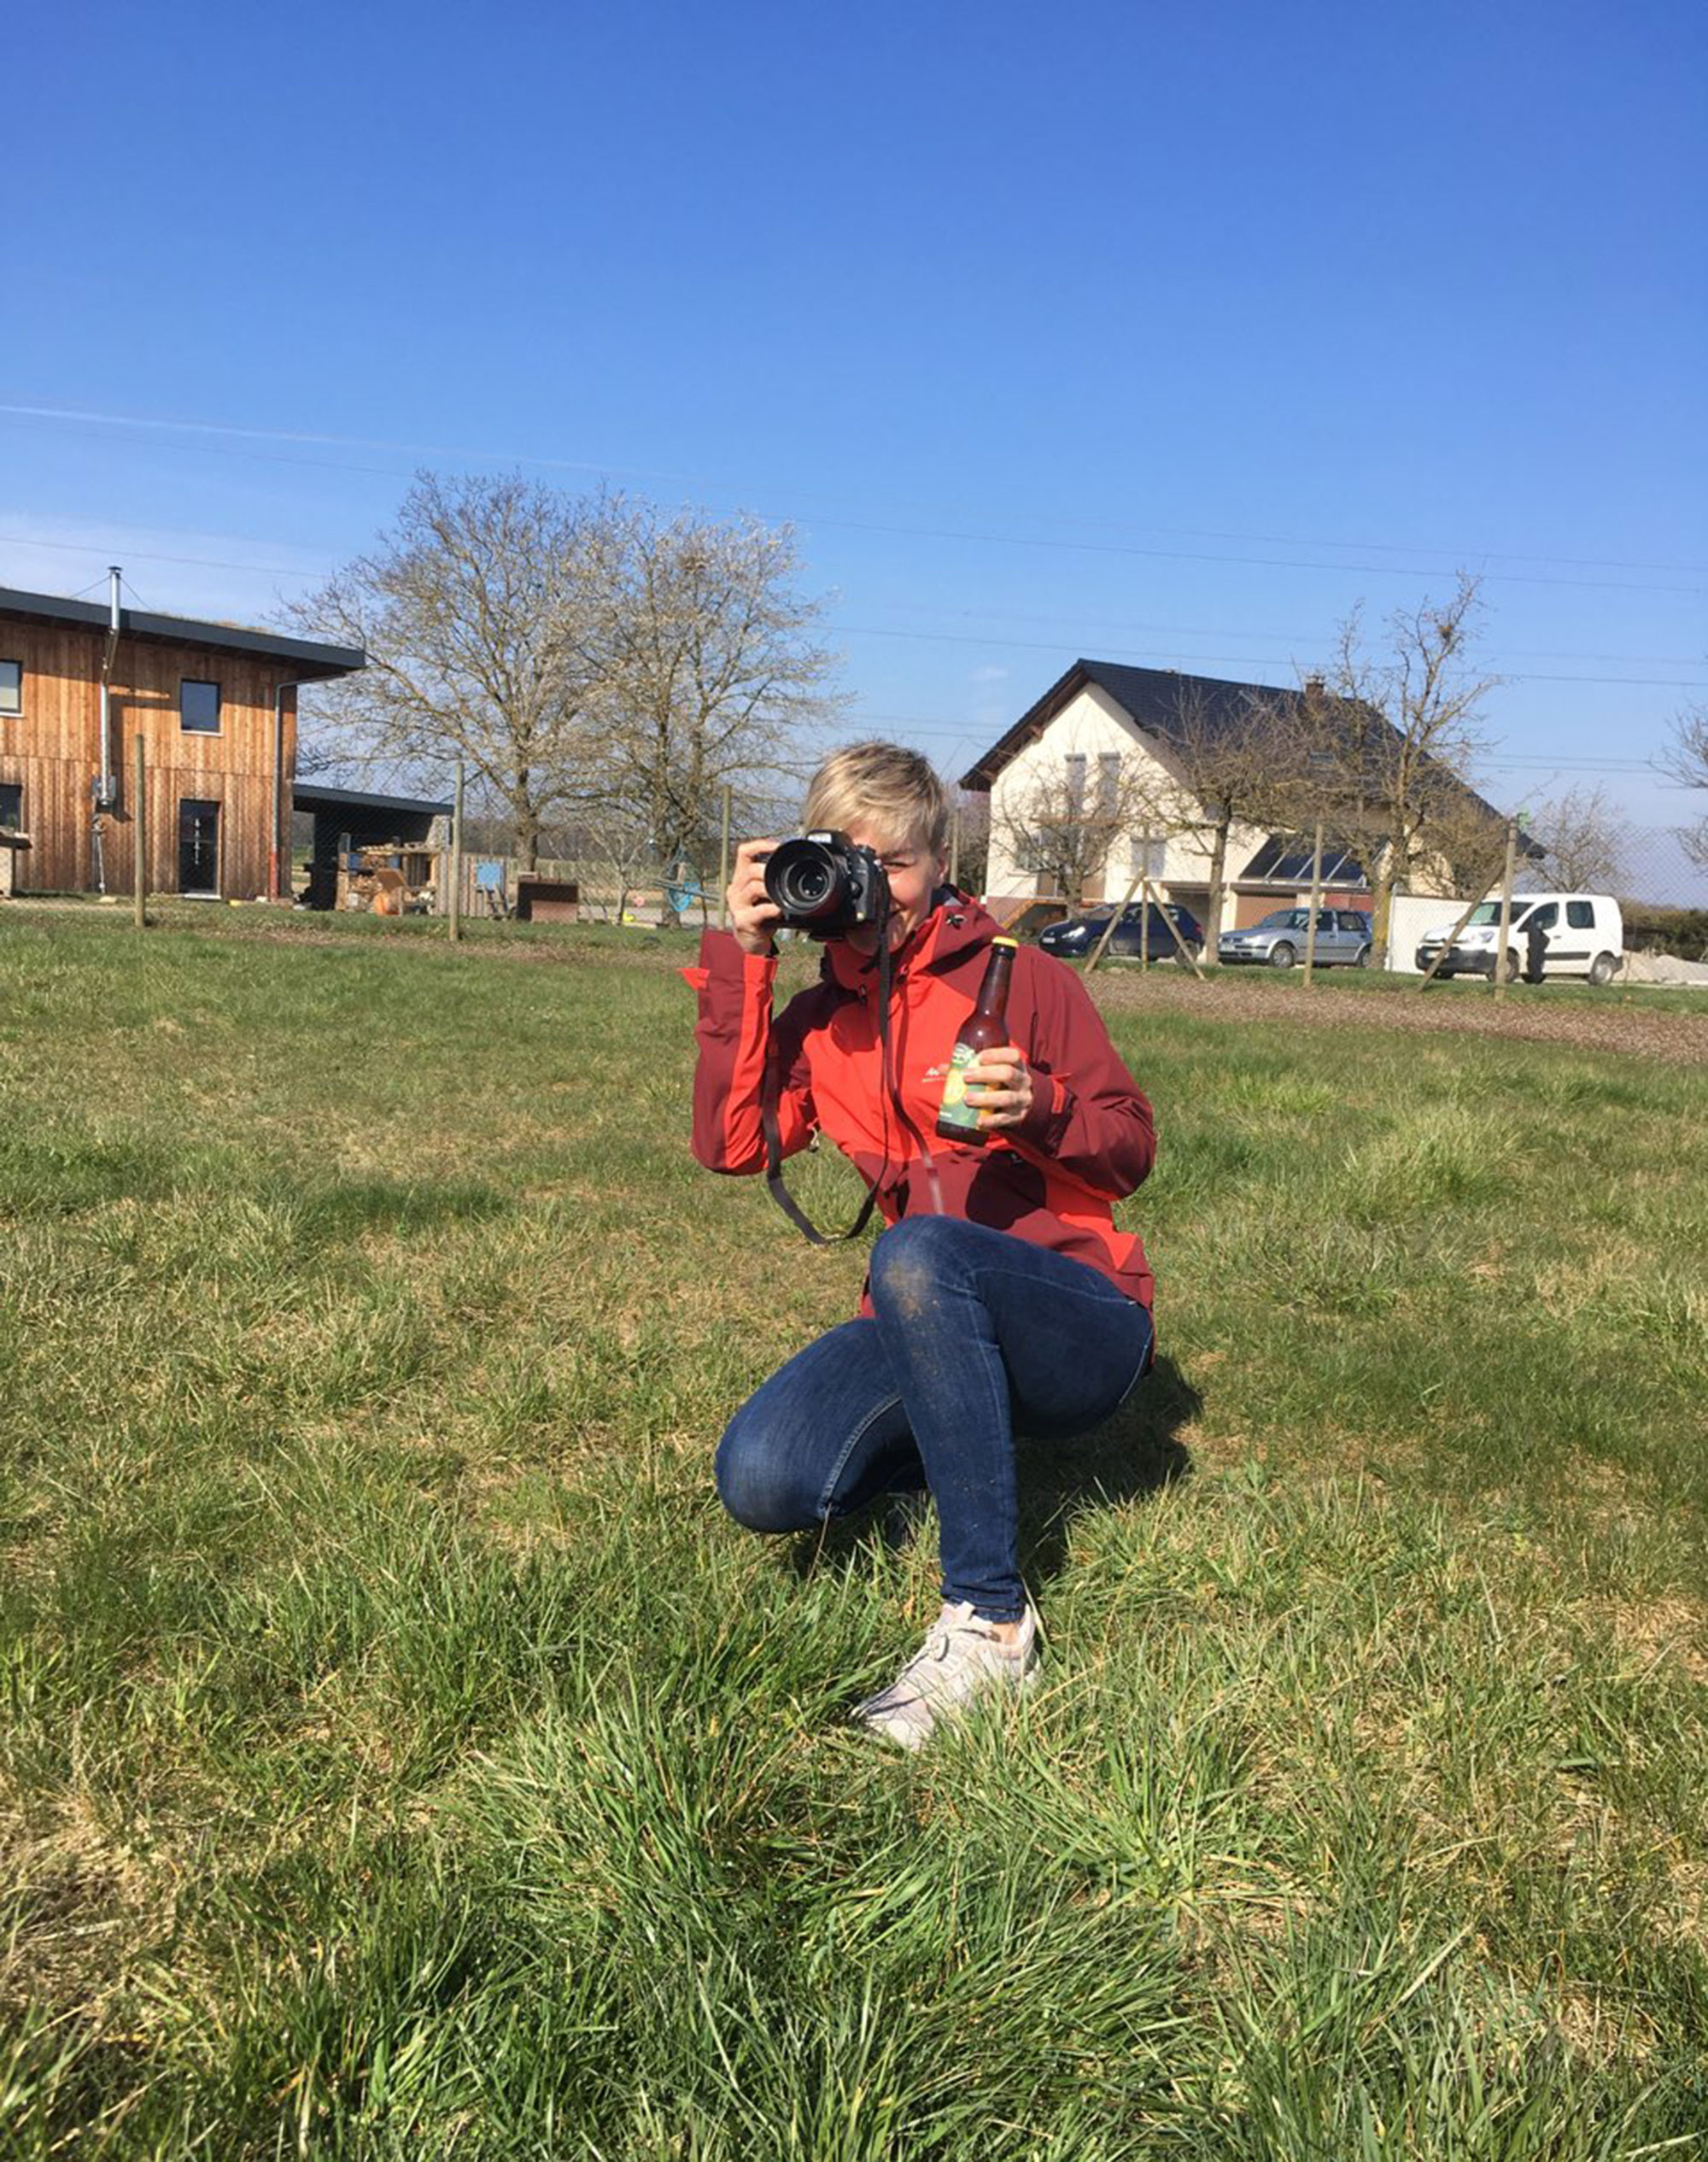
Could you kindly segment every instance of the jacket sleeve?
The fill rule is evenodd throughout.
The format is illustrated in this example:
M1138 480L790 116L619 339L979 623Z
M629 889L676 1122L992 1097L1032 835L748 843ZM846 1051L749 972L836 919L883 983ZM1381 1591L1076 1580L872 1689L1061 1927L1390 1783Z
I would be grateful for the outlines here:
M778 1124L782 1153L787 1156L807 1145L816 1125L801 1031L791 1007L775 1026L771 1016L776 958L746 955L729 932L709 930L703 935L699 966L681 971L699 995L699 1013L691 1147L696 1161L713 1171L744 1175L763 1170L765 1154L761 1112L762 1093L768 1063L776 1065Z
M1051 956L1022 949L1032 981L1032 1040L1022 1046L1033 1075L1034 1099L1027 1119L1012 1134L1021 1153L1055 1169L1098 1195L1116 1199L1133 1191L1147 1177L1155 1158L1152 1109L1113 1045L1101 1014L1078 975Z

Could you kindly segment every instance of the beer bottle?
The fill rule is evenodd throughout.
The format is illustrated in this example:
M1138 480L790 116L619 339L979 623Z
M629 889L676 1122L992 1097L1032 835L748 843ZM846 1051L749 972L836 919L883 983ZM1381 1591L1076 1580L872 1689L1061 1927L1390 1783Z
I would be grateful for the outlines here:
M1016 944L1012 939L993 938L985 974L974 1011L961 1027L951 1056L935 1129L938 1137L983 1146L986 1140L977 1108L965 1099L965 1072L982 1051L1004 1044L1008 1040L1004 1019Z

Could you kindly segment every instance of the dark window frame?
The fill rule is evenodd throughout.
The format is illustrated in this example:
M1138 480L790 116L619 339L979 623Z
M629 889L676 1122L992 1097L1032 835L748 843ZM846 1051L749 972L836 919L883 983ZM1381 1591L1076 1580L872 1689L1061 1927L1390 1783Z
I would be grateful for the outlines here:
M0 717L11 718L20 716L23 711L24 665L20 660L0 657L0 671L16 670L15 703L7 703L7 688L0 680Z
M180 733L203 735L218 735L223 733L223 700L220 685L217 680L181 678L179 704ZM214 718L212 725L191 719L187 710L188 694L192 689L211 691L214 698Z
M0 829L25 831L23 814L24 783L20 782L0 781ZM5 814L6 800L10 796L16 796L16 818L9 825Z
M178 892L201 898L219 894L225 841L222 799L179 797L178 811ZM187 840L186 826L211 824L212 883L207 885L185 886L183 882L183 856ZM200 853L200 839L195 843Z

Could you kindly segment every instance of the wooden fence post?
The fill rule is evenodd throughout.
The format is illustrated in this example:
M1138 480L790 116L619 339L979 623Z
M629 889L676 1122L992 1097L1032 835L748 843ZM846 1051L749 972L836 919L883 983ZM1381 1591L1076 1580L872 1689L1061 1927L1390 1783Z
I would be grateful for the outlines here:
M463 871L462 845L465 792L465 770L462 759L456 763L452 827L449 856L449 902L448 939L453 944L459 941L461 934L461 909Z
M1492 976L1496 1000L1504 999L1508 979L1508 946L1516 858L1517 821L1508 821L1498 933L1499 946Z
M147 859L148 826L146 796L146 755L143 735L139 728L134 741L133 859L134 927L139 929L146 929Z
M719 929L728 929L728 885L732 808L732 786L727 782L722 785L719 878L720 897Z
M1158 890L1155 894L1155 902L1161 920L1174 942L1179 958L1188 964L1200 981L1204 980L1204 970L1188 947L1161 894ZM1150 898L1153 890L1148 877L1144 882L1144 893Z
M1089 976L1097 965L1122 915L1143 882L1143 873L1134 877L1119 906L1114 911L1103 934L1085 962L1084 974Z
M1304 984L1308 989L1313 979L1319 911L1320 905L1323 840L1323 823L1320 815L1316 821L1313 863L1313 873L1306 948Z

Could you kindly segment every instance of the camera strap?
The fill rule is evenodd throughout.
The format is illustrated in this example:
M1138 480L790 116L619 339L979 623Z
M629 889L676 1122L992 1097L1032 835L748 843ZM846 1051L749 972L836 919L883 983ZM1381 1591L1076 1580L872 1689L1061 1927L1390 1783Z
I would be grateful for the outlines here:
M777 1104L781 1083L777 1060L767 1054L761 1088L761 1122L766 1154L766 1181L773 1200L810 1243L822 1247L857 1238L869 1222L889 1166L887 1151L877 1179L871 1183L853 1222L844 1231L827 1234L816 1227L788 1192L784 1181ZM943 1214L942 1192L927 1142L906 1110L895 1075L890 1025L892 970L886 917L881 926L878 954L878 1018L882 1085L903 1128L917 1145L928 1182L933 1213Z

